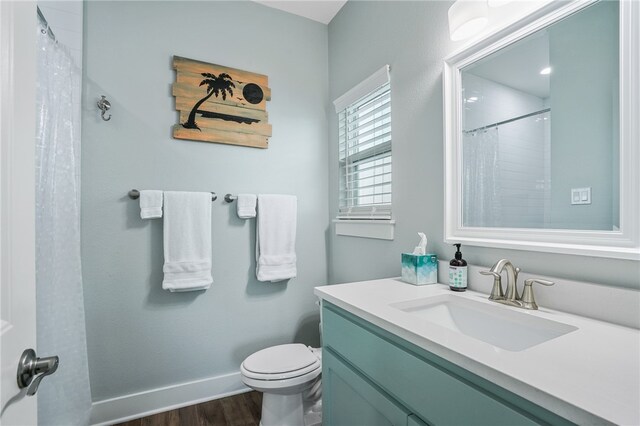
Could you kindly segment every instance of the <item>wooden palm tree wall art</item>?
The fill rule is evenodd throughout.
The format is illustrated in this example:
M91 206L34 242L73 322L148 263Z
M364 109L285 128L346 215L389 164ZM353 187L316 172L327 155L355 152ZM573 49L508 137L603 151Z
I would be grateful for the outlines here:
M238 145L261 148L268 148L268 139L272 133L272 128L268 121L266 102L271 100L271 92L268 86L268 76L175 56L173 57L173 68L178 72L172 91L175 97L176 109L180 114L180 122L173 127L173 138Z

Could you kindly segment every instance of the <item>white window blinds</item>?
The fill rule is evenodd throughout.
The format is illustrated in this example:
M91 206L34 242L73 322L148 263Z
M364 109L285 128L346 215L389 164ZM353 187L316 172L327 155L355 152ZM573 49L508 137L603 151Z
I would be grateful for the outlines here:
M358 99L348 104L339 113L339 158L340 182L338 219L391 219L391 192L392 180L390 83L388 76L388 65L377 73L386 75L386 81L374 80L375 74L353 89L334 103L338 109L338 101L343 100L354 90L363 91L363 84L374 81L375 86Z

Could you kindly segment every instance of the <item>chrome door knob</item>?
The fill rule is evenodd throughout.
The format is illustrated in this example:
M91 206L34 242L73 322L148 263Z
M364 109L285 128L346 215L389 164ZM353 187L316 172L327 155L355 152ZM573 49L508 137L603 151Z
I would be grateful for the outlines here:
M40 358L36 357L36 352L32 349L28 349L23 352L18 365L17 376L18 387L21 389L28 387L27 391L27 395L32 396L37 392L40 383L43 378L54 373L58 369L59 357L55 356Z

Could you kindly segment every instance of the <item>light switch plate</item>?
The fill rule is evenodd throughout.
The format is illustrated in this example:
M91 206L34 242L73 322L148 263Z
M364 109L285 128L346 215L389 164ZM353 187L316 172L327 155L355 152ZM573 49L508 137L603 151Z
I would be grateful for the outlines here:
M580 205L591 204L591 187L586 187L582 188L571 188L571 205Z

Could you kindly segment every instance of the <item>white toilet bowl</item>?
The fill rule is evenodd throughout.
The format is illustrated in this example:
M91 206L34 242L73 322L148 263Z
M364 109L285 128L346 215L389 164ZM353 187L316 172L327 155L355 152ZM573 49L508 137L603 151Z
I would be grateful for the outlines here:
M245 359L241 366L242 381L248 386L263 393L261 426L300 426L304 424L303 393L312 387L320 380L321 366L320 351L312 349L302 344L286 344L271 347L258 351Z

